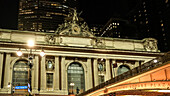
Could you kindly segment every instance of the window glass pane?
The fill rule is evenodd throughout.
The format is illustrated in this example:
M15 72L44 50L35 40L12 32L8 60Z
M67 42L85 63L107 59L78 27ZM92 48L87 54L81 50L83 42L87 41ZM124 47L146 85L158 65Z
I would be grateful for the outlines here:
M130 70L130 68L129 67L125 65L121 65L120 67L119 65L118 71L118 75L122 74Z
M52 87L53 83L53 73L47 73L46 77L47 75L47 88L52 88L53 86Z
M85 83L84 78L84 71L82 65L78 63L74 62L75 63L70 64L68 68L68 89L69 93L72 93L72 87L73 89L73 93L76 94L77 94L77 90L79 90L79 93L81 93L85 90L85 86L84 81ZM70 83L74 83L74 84L73 88L70 84Z
M18 61L14 64L13 73L13 84L14 88L16 86L27 86L28 84L28 74L29 66L27 65L27 61Z

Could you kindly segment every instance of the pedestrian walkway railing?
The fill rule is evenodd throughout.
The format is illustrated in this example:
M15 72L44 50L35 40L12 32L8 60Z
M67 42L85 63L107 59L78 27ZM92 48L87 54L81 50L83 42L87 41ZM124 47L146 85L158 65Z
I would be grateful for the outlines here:
M160 57L158 57L141 65L141 66L136 67L131 70L124 73L115 77L116 78L113 78L103 83L99 84L99 85L84 92L76 96L83 96L93 92L102 88L106 88L104 87L111 85L109 84L113 84L121 81L135 76L143 73L154 69L169 63L165 63L168 62L170 62L170 52L169 52L164 55Z

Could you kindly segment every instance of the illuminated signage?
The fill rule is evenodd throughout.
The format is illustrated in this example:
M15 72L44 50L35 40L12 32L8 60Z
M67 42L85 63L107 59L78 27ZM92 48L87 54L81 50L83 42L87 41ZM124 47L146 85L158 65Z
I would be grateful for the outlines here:
M29 87L25 86L15 86L15 89L27 89Z

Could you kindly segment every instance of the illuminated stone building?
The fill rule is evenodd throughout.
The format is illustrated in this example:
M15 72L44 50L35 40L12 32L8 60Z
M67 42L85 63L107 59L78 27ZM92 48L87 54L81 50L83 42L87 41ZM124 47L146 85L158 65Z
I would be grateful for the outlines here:
M116 76L120 74L143 64L143 63L162 55L159 51L157 47L157 40L150 38L146 38L142 40L124 39L107 38L101 37L96 37L90 32L88 27L85 22L78 22L79 20L77 16L75 10L71 21L68 21L59 26L59 27L55 33L46 33L30 31L24 31L12 30L0 29L0 95L4 96L8 94L28 94L27 89L16 89L20 86L25 86L29 88L28 84L28 80L31 68L31 86L32 90L30 93L38 96L45 95L58 95L58 96L71 94L73 89L73 93L76 94L76 89L78 88L80 93L94 87L95 86L114 77L114 73ZM27 46L27 40L31 40L35 42L35 44L32 48ZM20 57L16 55L16 52L20 50L23 54ZM41 57L39 54L42 49L45 53L45 56ZM28 65L31 61L33 65L32 68ZM117 67L113 69L113 64L117 64ZM74 87L69 85L74 82ZM31 55L33 59L27 58Z
M20 0L19 5L18 25L18 30L36 31L41 32L54 32L58 26L58 24L62 24L60 23L64 22L64 18L68 15L71 10L72 12L72 8L76 8L78 5L78 1L74 0L57 0L59 1L51 0Z

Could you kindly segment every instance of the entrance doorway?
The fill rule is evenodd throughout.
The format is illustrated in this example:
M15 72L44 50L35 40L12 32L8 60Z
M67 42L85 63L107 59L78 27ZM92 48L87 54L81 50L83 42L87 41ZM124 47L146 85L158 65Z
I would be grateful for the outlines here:
M75 94L84 92L85 88L84 72L84 70L81 64L76 62L71 63L68 67L68 90L69 94L74 93Z

